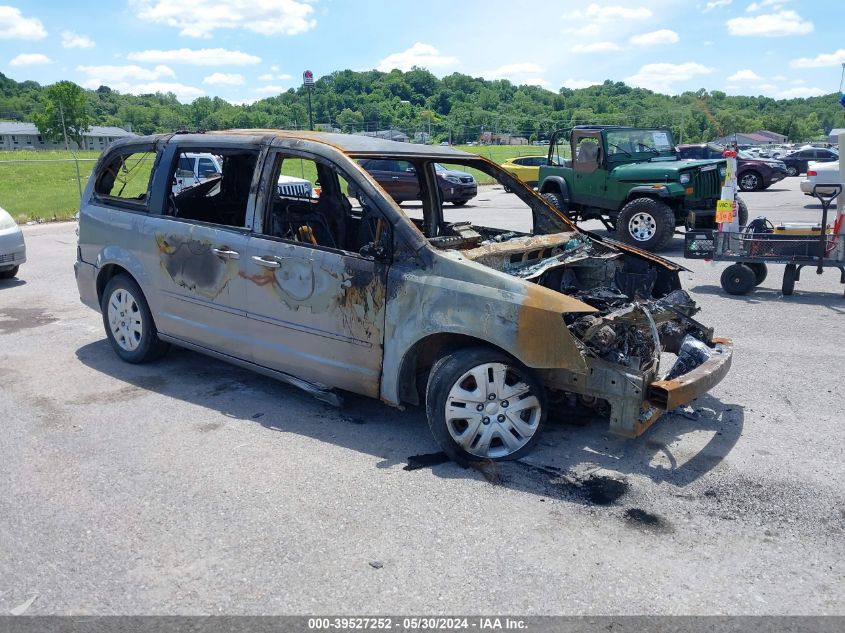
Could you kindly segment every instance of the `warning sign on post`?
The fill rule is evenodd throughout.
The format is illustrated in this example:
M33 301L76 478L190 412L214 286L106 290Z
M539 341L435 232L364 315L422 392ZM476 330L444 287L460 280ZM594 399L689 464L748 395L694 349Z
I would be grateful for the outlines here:
M735 202L732 200L718 200L716 207L716 223L730 223L733 221L734 213L734 208Z

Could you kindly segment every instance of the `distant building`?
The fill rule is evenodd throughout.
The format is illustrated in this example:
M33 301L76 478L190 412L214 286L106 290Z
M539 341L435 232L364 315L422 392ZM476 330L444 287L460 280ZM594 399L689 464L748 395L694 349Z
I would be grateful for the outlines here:
M775 144L781 144L787 141L787 137L784 135L764 130L748 133L739 133L731 134L717 139L713 142L723 145L735 143L738 145L750 145L757 146Z
M385 139L400 142L409 142L409 136L399 130L393 129L388 129L384 130L363 132L358 132L355 134L366 136Z
M52 141L42 137L34 123L27 122L0 122L0 150L48 150L65 149L64 140ZM83 148L78 148L73 140L68 139L71 149L102 150L110 143L120 138L136 135L121 128L115 127L92 126L83 135Z

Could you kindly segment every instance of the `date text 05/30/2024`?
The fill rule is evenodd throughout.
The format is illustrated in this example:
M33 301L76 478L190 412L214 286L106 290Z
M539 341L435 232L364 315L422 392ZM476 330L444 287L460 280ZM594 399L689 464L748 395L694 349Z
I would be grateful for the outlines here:
M501 617L404 617L400 618L390 617L317 617L308 619L308 629L316 631L325 630L406 630L523 630L527 628L525 621L519 618Z

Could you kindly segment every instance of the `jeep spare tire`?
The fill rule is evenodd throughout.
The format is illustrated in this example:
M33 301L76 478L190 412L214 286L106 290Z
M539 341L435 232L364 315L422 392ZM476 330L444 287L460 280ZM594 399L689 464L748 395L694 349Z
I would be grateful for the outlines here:
M649 198L638 198L631 201L622 208L616 220L616 229L618 240L648 250L656 250L671 240L674 234L675 226L675 216L673 210L667 205L659 201Z

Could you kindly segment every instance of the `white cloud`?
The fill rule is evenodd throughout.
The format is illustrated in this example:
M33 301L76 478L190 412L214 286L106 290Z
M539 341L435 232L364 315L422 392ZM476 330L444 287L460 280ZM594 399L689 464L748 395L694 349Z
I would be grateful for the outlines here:
M609 52L621 50L619 46L616 43L608 41L601 42L595 42L584 44L576 44L571 47L571 51L574 53L584 53L605 52Z
M584 11L578 10L564 14L563 18L572 19L587 18L599 22L607 22L621 19L625 20L644 19L651 17L652 13L648 8L642 7L630 7L614 5L604 6L592 2Z
M706 3L704 8L702 11L703 13L707 13L713 10L721 7L725 7L729 6L732 2L732 0L713 0Z
M771 77L772 80L777 81L784 81L788 78L784 75L778 74L780 75L775 75Z
M666 63L655 63L643 65L637 73L624 79L627 83L660 92L668 93L672 92L675 83L689 80L698 75L711 74L714 70L696 62L687 62L678 64Z
M584 80L569 78L563 82L563 86L570 89L580 89L588 87L595 85L600 85L603 83L600 81Z
M800 58L790 61L789 66L795 68L811 68L833 66L839 66L845 62L845 49L839 49L832 53L821 53L814 58Z
M268 85L257 88L253 91L259 94L276 95L286 91L286 89L284 86L276 85Z
M481 76L490 80L501 79L505 79L519 85L535 85L545 87L550 85L550 82L538 75L544 73L544 67L534 63L527 62L523 63L518 63L506 64L495 69L481 71Z
M24 17L19 9L11 6L0 6L0 39L13 39L38 40L46 37L47 33L42 24L37 18L28 18Z
M811 87L801 86L784 90L776 94L776 96L783 99L804 98L815 96L820 96L830 92L817 87Z
M220 48L204 49L196 49L183 48L170 50L150 50L128 53L127 58L131 60L152 63L168 63L201 66L246 65L257 64L261 62L261 58L244 52Z
M188 102L206 94L203 90L199 88L175 82L152 82L132 85L128 91L134 94L166 93L170 92L174 93L179 101L184 102Z
M316 26L317 22L313 17L314 9L309 3L292 0L229 0L225 3L213 0L132 0L131 5L140 19L179 28L181 36L210 38L217 29L243 29L264 35L294 35L306 32Z
M86 85L109 85L113 87L110 82L152 81L167 77L175 77L175 72L169 67L165 65L158 65L153 68L145 68L133 64L120 66L116 65L77 66L76 70L87 75Z
M157 81L135 83L127 81L113 81L106 83L102 82L95 78L91 78L82 82L82 86L89 89L95 89L102 85L107 85L114 90L123 93L138 95L145 94L164 93L173 92L179 101L186 103L206 94L202 89L176 82L155 82Z
M66 30L61 33L61 44L63 48L70 49L86 49L95 47L95 42L89 37L85 35L81 35L69 30Z
M389 55L380 61L377 66L377 71L388 72L394 69L405 71L411 70L414 66L430 69L439 67L452 66L458 63L457 58L443 55L433 45L417 42L407 50Z
M265 73L256 77L260 81L269 82L274 80L285 81L291 80L293 78L291 74L274 72L275 73ZM278 67L274 66L275 71L278 71Z
M674 31L667 29L661 29L654 31L631 37L630 41L633 45L640 46L646 46L677 43L680 40L678 34Z
M728 20L726 24L731 35L740 36L752 36L775 37L809 34L814 28L812 21L805 21L794 11L788 10L773 14L758 15L753 17L739 17Z
M15 57L9 62L9 66L17 67L50 64L54 62L48 56L38 53L34 53L30 54L20 54Z
M226 73L216 72L207 76L203 79L202 83L210 85L237 86L244 84L244 78L241 74L233 73Z
M732 82L749 81L761 81L763 78L759 76L750 69L744 69L738 71L732 75L727 78L727 80Z
M761 2L752 2L746 9L747 12L754 12L763 8L767 7L771 7L775 10L779 10L785 3L786 0L761 0Z

